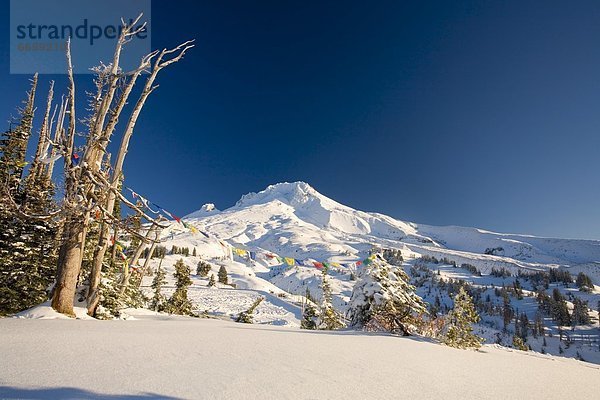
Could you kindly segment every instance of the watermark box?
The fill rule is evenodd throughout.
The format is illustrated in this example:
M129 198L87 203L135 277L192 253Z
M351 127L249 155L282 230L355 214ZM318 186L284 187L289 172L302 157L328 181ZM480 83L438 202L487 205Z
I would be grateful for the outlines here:
M67 39L71 37L71 45L74 73L81 74L92 73L91 68L102 63L108 64L112 61L115 45L122 28L121 20L128 22L135 20L141 13L143 15L136 27L146 23L145 29L132 38L124 47L120 62L123 71L134 70L139 64L140 59L151 51L151 0L104 0L100 1L80 0L10 0L10 74L62 74L66 73L66 59L65 52Z

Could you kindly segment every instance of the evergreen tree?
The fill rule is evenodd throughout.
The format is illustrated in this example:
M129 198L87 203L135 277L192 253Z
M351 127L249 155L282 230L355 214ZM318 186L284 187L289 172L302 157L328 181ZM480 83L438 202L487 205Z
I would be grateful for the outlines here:
M161 312L165 309L166 301L166 297L161 292L162 287L166 282L165 278L166 274L165 270L161 268L161 264L159 264L155 275L152 282L151 287L154 291L153 297L150 303L150 309Z
M563 326L567 326L571 324L571 319L567 303L564 297L558 288L554 288L550 302L550 313L552 317L559 325Z
M44 173L40 179L36 180L29 176L23 178L27 145L32 131L35 93L37 84L37 73L33 79L31 89L28 93L24 107L19 110L20 115L14 127L5 132L0 140L0 315L11 314L44 302L48 297L47 291L54 278L56 258L56 234L57 220L49 216L55 209L53 197L54 186ZM16 212L15 204L20 209Z
M529 333L529 320L526 314L525 313L521 313L518 323L519 325L519 336L523 339L521 340L526 341Z
M0 151L3 155L0 159L0 181L6 188L11 195L16 196L22 183L23 172L24 168L27 164L25 160L26 152L33 125L35 93L36 93L38 77L36 73L33 78L31 88L24 103L24 107L19 109L19 117L13 129L12 126L0 141Z
M332 330L343 328L345 325L342 316L334 309L332 302L332 293L326 270L322 270L322 280L321 285L322 293L322 297L319 309L317 324L317 329Z
M577 276L576 280L576 284L580 291L586 292L590 292L594 289L594 285L590 277L582 272L580 272Z
M227 271L225 267L226 266L221 266L218 272L218 279L219 283L226 284L228 284L228 278Z
M591 324L591 318L588 311L588 303L576 297L573 301L573 307L572 322L573 326L578 325L587 325Z
M503 305L503 328L504 332L507 332L508 326L510 323L514 315L514 311L511 305L510 304L510 298L508 293L505 288L502 289Z
M210 277L208 284L208 287L214 287L216 284L216 282L214 274L211 274Z
M200 260L197 265L196 274L201 277L207 277L209 272L211 271L211 264L208 263L202 260Z
M472 324L478 322L480 318L473 304L471 296L465 290L462 286L454 299L454 306L446 318L447 325L443 338L443 342L449 346L459 348L479 348L484 340L473 333Z
M313 330L317 329L319 317L319 312L316 306L311 302L307 301L305 305L301 322L301 329Z
M369 324L374 324L377 328L392 331L400 330L404 335L410 334L411 326L417 323L419 314L427 313L424 301L415 293L415 287L409 284L409 279L406 273L400 268L391 266L376 257L363 271L354 287L349 306L349 317L353 327L363 328Z
M121 300L119 288L119 280L124 262L122 259L105 268L102 272L102 277L98 288L100 297L99 304L95 312L95 317L101 319L110 319L120 316L120 310L125 307Z
M176 262L174 276L176 279L176 288L173 294L166 304L166 311L171 314L188 315L192 315L192 305L187 296L187 291L192 282L189 276L190 274L190 269L184 262L182 258Z
M235 322L252 324L253 322L253 315L255 310L264 299L262 296L255 300L249 309L239 314Z

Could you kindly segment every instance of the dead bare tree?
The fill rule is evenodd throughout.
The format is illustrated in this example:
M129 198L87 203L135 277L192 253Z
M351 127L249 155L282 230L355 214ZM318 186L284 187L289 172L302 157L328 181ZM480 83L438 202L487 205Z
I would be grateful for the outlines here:
M153 218L147 215L138 207L125 199L118 191L118 183L122 175L123 163L137 119L149 94L155 89L154 80L161 69L181 59L187 50L194 46L188 41L173 49L150 53L143 57L138 68L131 72L123 74L120 70L119 64L123 46L131 40L145 25L136 27L142 15L129 24L123 23L123 28L115 48L112 63L104 68L105 75L99 86L92 116L88 119L89 131L82 155L78 163L73 157L75 134L75 88L69 40L67 44L67 59L69 82L69 95L63 113L59 113L57 125L57 136L64 145L60 146L64 158L65 184L63 210L65 220L55 288L52 300L52 307L59 312L73 316L73 299L76 291L77 279L81 266L84 245L91 211L96 208L101 211L103 218L99 245L95 253L88 295L88 311L93 315L99 299L97 290L103 261L108 244L109 224L115 224L113 213L115 200L119 198L125 205L141 214L151 223L156 224ZM134 108L126 126L116 162L111 174L102 169L103 160L107 152L107 146L138 77L151 66L151 70L144 89ZM64 114L70 114L67 135L61 134ZM123 92L117 97L116 92L123 80L127 81ZM175 54L172 58L164 61L164 57Z
M111 187L106 204L106 213L112 213L114 209L116 197L116 193L122 174L124 162L129 147L129 143L135 127L138 118L148 97L158 86L154 84L159 72L165 67L180 60L184 56L185 52L194 46L192 41L187 41L170 50L164 49L160 52L154 61L150 75L146 80L145 86L128 120L121 142L114 167L113 167L110 186ZM102 266L108 246L109 226L104 224L101 229L98 245L95 252L90 277L90 283L87 297L88 315L94 315L99 300L98 291ZM138 75L134 75L125 92L128 96ZM142 64L149 62L157 55L157 51L149 54L146 58L142 60ZM174 54L176 55L168 60L164 58Z
M44 164L42 162L49 140L49 132L51 123L50 116L54 92L53 89L54 85L54 81L51 81L47 99L46 108L41 128L34 158L28 177L33 182L37 182L43 173Z

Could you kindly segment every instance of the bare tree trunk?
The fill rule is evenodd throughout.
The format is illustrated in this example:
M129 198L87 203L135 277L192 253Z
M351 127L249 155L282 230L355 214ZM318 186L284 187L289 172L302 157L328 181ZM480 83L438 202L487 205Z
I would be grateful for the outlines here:
M135 266L139 259L143 251L147 246L147 241L150 237L151 233L156 230L153 224L148 230L145 236L145 239L141 241L134 254L131 261L130 266ZM129 283L129 280L131 275L130 270L132 269L128 268L124 272L122 280L120 291L120 295L123 295Z
M66 112L66 105L63 99L61 99L61 104L59 109L59 113L56 125L54 139L54 145L52 146L51 155L50 153L51 160L48 166L46 173L47 179L51 180L52 178L54 167L56 160L52 159L57 155L58 151L57 147L61 139L64 135L64 131L63 129Z
M56 311L74 317L73 303L79 271L81 266L82 252L82 243L85 238L85 233L87 225L86 214L78 210L77 197L78 181L73 170L71 156L73 150L76 124L75 109L75 90L69 40L67 44L67 56L68 74L70 86L69 93L69 131L66 141L66 148L64 152L65 173L66 177L65 200L66 219L57 272L56 282L52 300L52 306Z
M155 229L155 237L150 248L147 256L144 262L144 264L140 272L140 279L137 286L138 290L141 286L142 280L145 275L147 272L151 257L157 245L161 230L158 226Z
M113 171L111 182L112 191L109 191L106 207L106 213L113 213L116 198L116 191L122 175L124 161L127 153L130 140L140 113L148 97L155 88L154 83L159 71L166 66L172 63L179 61L187 50L193 46L190 42L186 42L172 50L163 50L158 56L153 68L151 75L147 78L144 89L137 102L128 121L121 143ZM89 315L94 315L98 302L98 290L101 273L101 269L103 260L108 247L108 229L102 229L100 235L97 250L94 255L87 299ZM124 94L121 99L127 99L139 74L136 73L127 87ZM150 61L156 54L155 52L150 54L142 60L139 70ZM176 51L181 52L174 58L163 62L164 56L170 54ZM116 118L112 118L108 125L112 130L116 123ZM118 106L119 113L115 115L120 114L122 107L125 103L121 101Z
M116 46L112 64L100 74L104 79L97 85L98 91L89 124L89 134L79 165L73 161L75 130L75 90L69 40L67 44L67 59L70 88L69 97L63 115L59 117L59 126L65 113L69 113L69 129L64 142L63 153L65 165L65 209L66 226L60 253L56 287L54 291L52 305L58 312L73 315L73 298L76 288L76 281L81 265L91 206L99 207L107 218L112 217L116 197L121 198L128 206L141 214L150 221L155 221L133 204L129 202L117 191L118 183L122 173L123 162L136 121L148 96L156 87L153 83L158 73L162 68L180 60L186 51L194 45L187 41L173 49L160 52L153 52L143 58L139 68L131 73L125 74L120 73L119 64L122 47L136 34L146 27L134 28L141 16L132 23L124 26ZM139 75L152 65L152 70L140 97L133 110L127 125L111 180L104 178L101 169L106 149L118 120ZM104 222L100 234L98 246L93 259L89 290L87 294L89 315L94 313L98 303L98 286L100 281L102 265L108 245L108 224ZM126 80L128 75L130 79L118 100L114 100L122 77ZM142 247L134 255L134 263L138 260ZM153 66L151 61L158 53L159 55ZM128 275L121 290L127 287ZM174 54L171 58L164 61L163 57Z
M67 223L65 227L65 238L61 247L61 263L54 290L54 295L52 301L52 308L59 312L69 316L74 317L73 304L80 267L81 253L81 245L85 235L85 228L83 221L71 218Z
M28 178L33 184L41 176L43 165L40 161L43 155L43 152L48 142L49 136L50 114L52 106L53 94L54 81L51 81L47 99L46 109L40 132L34 160L31 167Z

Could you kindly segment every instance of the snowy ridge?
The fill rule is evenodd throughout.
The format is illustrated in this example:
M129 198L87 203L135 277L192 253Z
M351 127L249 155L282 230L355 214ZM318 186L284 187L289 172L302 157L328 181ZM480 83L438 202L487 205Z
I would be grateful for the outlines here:
M486 272L493 266L504 265L511 268L522 268L535 270L560 267L577 269L600 262L600 241L545 238L527 235L503 234L472 228L451 226L438 227L401 221L385 215L355 210L326 197L304 182L274 184L262 191L245 195L232 207L221 212L207 212L204 208L186 217L222 239L236 243L264 249L291 256L302 253L309 257L328 258L346 254L357 258L374 245L403 249L408 247L417 253L456 256L463 262L479 266ZM600 279L599 274L592 274L594 279Z

